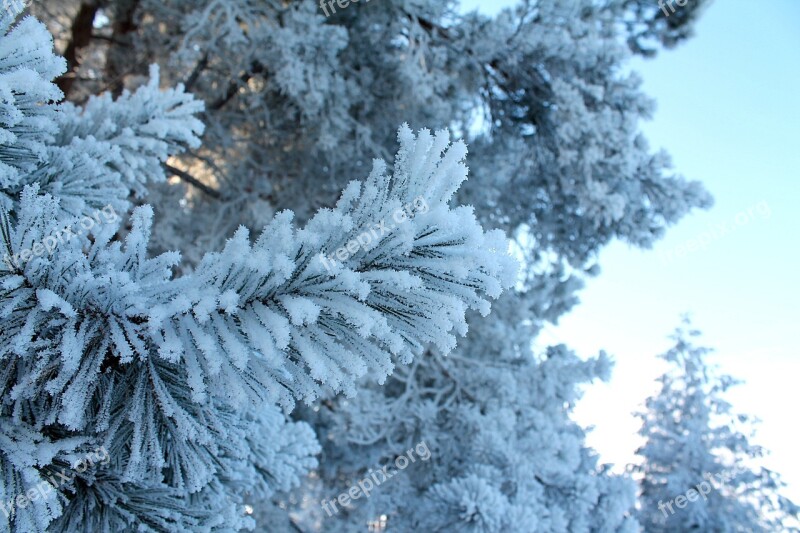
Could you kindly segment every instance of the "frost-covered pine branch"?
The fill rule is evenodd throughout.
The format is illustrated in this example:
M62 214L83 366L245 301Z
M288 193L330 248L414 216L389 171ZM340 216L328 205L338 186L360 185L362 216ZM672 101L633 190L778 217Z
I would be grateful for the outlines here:
M299 399L311 402L324 390L354 393L356 379L366 376L380 382L400 363L409 363L431 343L447 352L466 331L465 312L472 308L487 314L489 301L514 282L516 267L502 232L484 232L469 207L450 208L449 201L466 176L464 144L450 144L447 132L413 134L403 126L393 170L377 160L367 181L350 183L334 209L323 209L301 228L293 226L291 212L280 212L255 240L241 227L219 252L206 254L194 275L173 277L181 257L171 252L151 257L147 251L154 212L148 205L134 210L124 241L116 237L121 225L111 222L90 228L82 238L62 239L54 249L0 265L0 399L0 469L0 500L14 502L91 446L104 446L111 458L108 468L83 472L56 488L54 497L17 506L0 524L0 531L77 530L203 530L250 527L253 521L243 514L245 498L265 498L295 485L315 463L319 446L308 424L288 420L285 413ZM2 80L5 131L0 151L7 165L3 191L8 200L2 216L2 252L16 258L40 245L92 205L123 205L128 193L161 176L158 163L183 143L192 144L200 127L191 112L198 110L180 90L159 92L156 81L114 103L106 96L90 101L84 109L52 104L56 92L37 93L39 108L18 104L32 98L10 73ZM0 39L1 48L17 51L20 68L43 87L60 69L34 69L40 55L57 66L40 23L28 18ZM352 251L348 245L370 229L391 219L398 224ZM399 222L396 214L417 198L424 198L427 209ZM322 262L345 245L349 254L329 268ZM93 180L80 180L66 171L94 169ZM81 166L70 159L84 143L96 149L80 153ZM24 46L22 28L39 37ZM28 66L25 51L35 53Z

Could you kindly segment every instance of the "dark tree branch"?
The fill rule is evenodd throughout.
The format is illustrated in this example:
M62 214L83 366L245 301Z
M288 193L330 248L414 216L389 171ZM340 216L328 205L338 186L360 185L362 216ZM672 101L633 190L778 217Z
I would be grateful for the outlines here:
M216 199L220 199L221 195L219 191L206 185L190 174L182 170L165 163L163 164L166 170L178 177L185 182L199 189L208 195Z
M438 34L442 38L448 41L452 39L447 30L442 27L423 17L418 16L408 13L409 18L416 18L416 19L420 26L430 34L434 32Z
M75 72L79 65L78 54L79 50L89 44L93 36L93 24L96 13L99 7L98 3L91 1L87 3L82 2L76 16L73 20L71 30L71 37L64 52L64 57L67 62L67 71L56 79L56 83L63 93L65 98L67 98L76 79Z
M124 81L125 73L135 69L136 65L131 69L131 58L128 49L131 45L132 37L138 28L134 17L139 4L139 0L119 0L113 4L112 38L115 42L126 43L118 46L113 46L109 49L106 59L106 79L113 81L109 82L111 93L117 98L121 93L124 87Z
M299 533L304 533L302 529L296 524L294 520L290 517L289 520L289 522L292 528Z
M184 83L184 87L187 92L190 92L193 86L196 82L203 70L207 67L208 63L208 53L205 53L199 61L195 67L190 75Z
M93 34L92 39L98 40L102 40L116 45L126 47L130 47L129 43L124 42L116 39L112 36L108 36L100 34Z
M253 75L262 73L265 71L264 66L257 62L253 62L250 69L242 74L237 81L230 84L222 96L207 106L207 110L216 111L220 109L230 101L237 93L240 87L241 87L249 81Z

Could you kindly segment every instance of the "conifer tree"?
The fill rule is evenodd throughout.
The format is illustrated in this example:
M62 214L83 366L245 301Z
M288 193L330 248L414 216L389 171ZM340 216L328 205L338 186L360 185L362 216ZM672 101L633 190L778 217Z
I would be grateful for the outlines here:
M670 365L668 371L659 378L660 392L646 401L646 411L640 414L643 424L639 434L647 440L637 452L643 460L637 470L641 475L640 520L646 531L708 531L718 533L754 531L796 531L798 507L780 494L783 484L776 472L754 465L765 454L765 450L749 442L752 437L751 417L734 413L731 405L724 399L724 393L739 382L728 376L719 374L706 362L710 349L696 345L695 339L700 335L686 318L672 337L675 346L660 356ZM789 520L794 515L795 529Z

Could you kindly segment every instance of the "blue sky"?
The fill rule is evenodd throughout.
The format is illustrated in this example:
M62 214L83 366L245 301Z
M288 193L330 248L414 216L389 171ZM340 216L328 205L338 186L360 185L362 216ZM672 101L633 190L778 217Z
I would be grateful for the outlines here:
M670 346L669 336L683 312L691 312L695 326L703 331L702 344L717 349L711 359L723 371L747 381L728 395L736 410L761 418L755 441L773 452L762 464L778 471L789 485L786 494L800 503L800 462L797 457L796 409L800 404L800 335L800 286L795 278L800 270L800 207L800 2L789 0L762 2L733 0L713 2L697 25L697 36L675 50L663 52L654 60L634 60L630 66L642 75L644 92L658 102L654 119L642 126L653 148L666 148L680 174L702 181L716 199L712 210L691 214L678 224L651 250L638 250L616 242L600 254L601 274L587 284L578 307L542 336L544 343L564 342L586 357L604 348L618 361L611 383L592 386L575 414L580 422L596 426L588 440L605 461L625 465L640 442L635 435L639 423L632 415L657 388L654 380L664 368L655 356ZM516 2L509 0L462 1L462 6L490 13ZM704 249L686 250L689 242L695 243L712 229L718 231Z

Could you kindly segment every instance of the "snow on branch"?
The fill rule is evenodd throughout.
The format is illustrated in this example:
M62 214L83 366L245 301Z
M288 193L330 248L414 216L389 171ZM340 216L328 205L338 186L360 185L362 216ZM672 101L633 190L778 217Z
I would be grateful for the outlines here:
M165 468L192 492L203 489L220 471L216 456L239 457L246 453L225 435L243 421L230 413L231 408L279 403L291 409L296 399L313 400L324 387L353 394L356 380L366 374L381 382L398 362L407 363L431 342L446 352L454 347L456 334L466 334L465 310L489 311L489 302L515 281L516 266L502 232L484 232L468 207L451 208L447 203L466 175L464 144L450 145L447 132L413 134L403 126L393 174L378 160L366 182L351 182L334 209L323 209L302 229L294 228L290 211L278 214L253 243L244 227L235 233L222 251L207 254L194 275L172 279L172 269L181 261L176 253L146 256L153 213L149 207L137 208L131 219L132 228L124 243L113 241L116 224L99 225L91 241L68 240L51 254L33 257L24 265L0 264L0 360L9 368L0 378L0 389L14 412L31 412L36 424L59 424L72 431L97 435L111 452L129 449L123 482L140 482ZM18 221L5 227L4 247L13 255L53 233L60 208L57 200L29 186L21 197ZM420 196L430 207L357 251L330 270L321 259ZM178 441L175 452L165 454Z

